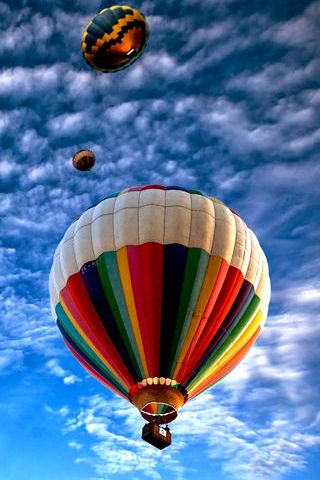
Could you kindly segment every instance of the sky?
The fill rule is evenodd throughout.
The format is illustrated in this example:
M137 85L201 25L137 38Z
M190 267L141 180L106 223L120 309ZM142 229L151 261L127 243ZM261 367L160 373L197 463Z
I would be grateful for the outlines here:
M319 245L320 169L320 1L300 0L241 1L237 0L167 0L131 3L146 15L151 33L143 56L128 69L114 74L95 73L82 59L80 47L81 31L95 13L112 3L93 0L13 0L0 2L1 35L0 50L0 380L0 480L147 480L202 480L315 480L320 478L320 394L319 383L320 347L320 249ZM69 225L86 209L111 193L128 187L156 183L198 189L227 203L257 235L269 261L272 295L268 318L263 332L245 360L224 381L185 406L172 426L173 446L161 452L141 441L143 421L135 407L112 394L86 373L67 350L51 316L48 289L48 277L55 248ZM96 165L90 173L77 172L71 165L72 154L81 148L90 148L96 153Z

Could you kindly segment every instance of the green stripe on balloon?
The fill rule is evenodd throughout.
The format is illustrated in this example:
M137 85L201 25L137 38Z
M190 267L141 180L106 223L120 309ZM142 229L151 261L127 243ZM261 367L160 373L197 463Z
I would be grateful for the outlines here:
M219 347L218 349L215 349L207 360L206 366L201 369L204 371L212 366L219 361L235 341L237 337L241 335L245 330L248 324L252 319L261 302L260 298L255 295L252 299L248 307L235 327L230 335L226 339Z
M174 371L190 325L192 320L193 313L195 309L201 290L207 267L210 257L208 253L200 249L194 248L190 248L188 251L186 266L179 307L175 332L173 333L173 337L170 364L172 365L170 375L172 376Z
M197 190L193 189L187 189L189 190L184 190L186 191L190 194L201 195L199 196L204 196L203 193Z
M123 292L120 275L117 262L116 252L106 252L99 256L96 263L103 288L120 334L127 349L130 358L134 367L141 378L144 378L144 372L136 343L127 307Z
M258 296L254 295L248 307L244 313L240 320L232 331L232 332L220 346L211 353L205 361L205 363L190 383L187 383L187 389L191 389L194 385L204 373L216 364L223 356L232 345L235 341L237 337L241 335L245 330L247 325L253 317L260 304L261 300Z
M258 309L261 302L261 299L255 294L252 299L247 308L243 314L241 318L234 328L232 328L232 324L229 330L230 334L230 338L234 340L241 334L242 334L250 320L254 317Z

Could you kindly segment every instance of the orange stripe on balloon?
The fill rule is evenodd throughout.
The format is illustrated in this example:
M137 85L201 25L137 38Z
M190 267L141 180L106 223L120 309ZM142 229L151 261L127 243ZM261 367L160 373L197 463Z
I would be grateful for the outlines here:
M132 326L133 331L136 341L142 365L144 370L145 378L149 377L149 366L146 357L142 340L139 322L138 320L134 296L131 282L127 251L127 247L123 247L116 251L117 260L121 282L128 312Z
M204 280L200 296L196 306L191 325L189 330L179 359L175 370L173 376L179 382L181 382L185 375L185 370L188 369L188 361L193 350L204 329L219 293L221 289L229 267L228 263L220 257L212 256L210 259L206 274Z
M227 363L223 365L216 371L213 374L206 378L199 384L188 392L188 400L193 398L215 384L233 370L241 361L246 355L256 340L262 328L259 326L253 335L244 346L240 349L231 357Z
M214 338L219 328L222 324L233 303L235 300L244 280L242 272L238 269L232 266L230 266L221 289L211 312L200 337L197 342L198 343L193 342L192 346L189 350L189 355L185 362L185 369L181 378L177 379L179 382L184 383L188 375L191 371L195 369L205 354L207 349Z
M209 361L203 372L201 376L196 377L187 387L191 390L198 385L197 384L201 383L203 379L215 373L219 368L228 363L228 362L234 355L237 352L247 343L254 334L261 324L262 317L262 313L259 309L255 314L236 337L231 336L232 342L227 349L216 355L214 360Z

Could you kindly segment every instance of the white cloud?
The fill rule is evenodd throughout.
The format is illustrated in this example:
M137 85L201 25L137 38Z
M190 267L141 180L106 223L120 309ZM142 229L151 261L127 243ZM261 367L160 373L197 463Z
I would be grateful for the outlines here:
M115 122L116 124L120 124L128 121L131 123L136 118L138 104L135 102L126 102L109 108L106 112L106 116L111 122Z
M300 155L313 148L320 144L320 128L308 134L304 134L294 139L290 140L287 144L287 150L292 152L295 154Z
M39 135L36 130L32 129L29 129L24 131L21 137L20 144L19 146L22 153L25 154L32 154L34 150L39 150L37 151L43 152L45 148L48 144L48 140L47 139L40 136Z
M212 51L216 49L218 41L226 41L226 38L231 36L236 26L234 19L230 19L219 22L214 22L211 24L204 26L192 31L192 32L188 41L184 47L182 51L189 52L196 49L202 48L207 45L211 45Z
M51 319L49 306L44 302L32 302L22 296L17 296L12 287L5 286L0 295L0 300L2 307L2 313L0 319L0 352L6 352L1 354L4 363L6 363L6 358L12 358L11 367L7 369L8 373L12 370L23 368L26 353L31 351L46 356L56 354L58 350L55 344L56 339L58 335L56 327Z
M293 421L294 412L271 404L269 409L264 406L266 421L261 424L256 423L257 416L254 412L260 408L263 403L263 389L253 407L254 398L250 399L251 406L242 410L228 394L228 387L216 387L216 394L207 393L203 394L182 409L177 419L172 426L174 442L170 449L161 453L144 443L138 437L140 426L135 408L118 399L107 401L96 395L82 399L80 411L76 417L71 415L67 418L65 431L75 434L77 430L84 428L92 439L91 454L85 457L79 457L78 461L91 464L99 478L108 475L112 477L124 472L133 475L137 473L148 478L162 479L162 462L166 462L167 471L175 472L176 478L183 479L187 478L188 464L185 460L188 450L199 442L205 446L202 455L210 467L210 459L221 461L223 470L230 479L245 480L262 479L279 479L289 472L306 467L305 450L320 445L320 436L313 434L305 425L301 434L301 424Z
M26 51L32 48L32 44L37 44L41 49L41 44L47 41L54 34L54 25L53 20L49 17L45 17L40 14L35 14L29 23L25 23L6 29L0 49L0 52L13 52L16 54L20 51ZM24 42L19 41L24 37Z
M12 371L19 370L22 368L23 360L23 352L18 349L13 349L7 348L1 349L0 347L0 375L4 375L12 373ZM0 343L2 343L1 340L0 336Z
M18 67L7 69L3 69L0 75L0 95L7 96L17 94L19 98L26 98L32 96L32 97L37 93L41 94L46 94L57 86L58 81L61 74L61 68L58 64L51 67L46 67L28 68Z
M133 68L125 72L121 85L127 90L131 91L151 87L156 82L163 86L167 85L172 80L182 77L184 72L184 68L178 64L174 56L163 49L156 52L146 52Z
M33 168L28 172L28 176L31 181L34 182L38 182L42 181L43 182L47 180L51 177L54 172L54 166L50 163L44 163L44 164L37 166Z
M85 397L81 399L81 408L76 416L70 415L66 421L64 430L66 434L71 433L75 435L78 430L84 428L92 439L91 454L85 457L79 457L78 461L85 462L91 464L99 478L112 475L117 475L124 472L133 475L137 475L141 478L151 478L157 480L162 478L158 471L163 459L163 455L152 447L141 440L140 435L142 423L138 413L133 406L120 399L114 399L107 401L100 396L96 395L91 397ZM167 455L166 462L168 470L176 473L178 479L182 478L181 474L183 467Z
M278 23L274 25L264 33L263 38L269 39L276 43L283 45L303 48L304 49L313 53L318 50L319 46L317 40L319 36L319 25L317 21L320 13L320 5L318 1L315 1L310 4L303 13L302 15L294 17L287 21Z
M68 445L71 449L72 448L76 450L81 450L83 447L84 446L79 443L75 441L70 441L69 443L68 441Z
M290 471L300 469L305 466L304 450L310 446L314 447L320 445L320 437L306 432L301 434L299 428L293 422L290 414L277 417L278 412L274 410L274 418L263 426L256 426L249 416L256 418L254 411L259 408L259 404L250 407L246 415L241 414L241 410L223 398L227 398L226 392L221 391L215 397L211 394L205 394L199 397L181 412L174 428L175 437L180 436L188 446L192 442L205 441L206 445L205 449L207 457L221 461L223 469L229 478L242 480L265 479L278 479Z
M0 161L0 178L3 179L9 178L11 174L15 171L17 166L16 166L15 162L5 159ZM0 128L1 130L1 125ZM1 123L1 119L0 121Z
M303 308L308 307L319 307L320 301L320 288L318 282L307 281L302 285L294 285L294 283L288 287L274 293L274 299L284 304L289 305L287 304L295 305L296 308L300 306Z
M228 88L235 89L244 90L248 92L253 93L262 98L269 93L281 93L300 86L305 82L309 80L312 81L319 69L319 63L317 59L312 59L305 66L303 65L296 66L291 60L286 62L277 62L266 65L263 70L253 74L249 72L247 73L243 73L231 80L228 85Z
M81 379L75 375L70 373L69 371L62 368L59 362L56 358L52 358L54 359L51 359L46 362L46 366L48 369L48 373L49 373L63 379L63 383L67 385L71 385L73 384L81 381Z
M69 414L70 416L71 411L69 407L65 405L58 409L55 409L50 406L45 404L44 407L45 412L61 418L66 418ZM68 445L72 448L74 448L74 445Z
M76 113L66 113L58 116L48 122L48 128L54 136L61 137L78 134L82 130L85 128L86 122L86 117L85 112L78 112Z

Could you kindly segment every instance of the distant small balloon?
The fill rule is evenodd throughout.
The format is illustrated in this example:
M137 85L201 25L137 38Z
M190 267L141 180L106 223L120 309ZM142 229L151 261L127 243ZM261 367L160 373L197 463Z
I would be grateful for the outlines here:
M87 171L91 170L91 169L95 163L95 157L94 153L90 150L81 150L74 154L72 161L74 168L75 168L80 171Z
M134 8L127 6L120 6L116 5L102 10L91 20L84 30L81 44L83 56L88 64L95 69L104 72L113 72L121 70L127 67L137 59L141 54L145 46L148 35L148 27L144 15Z

